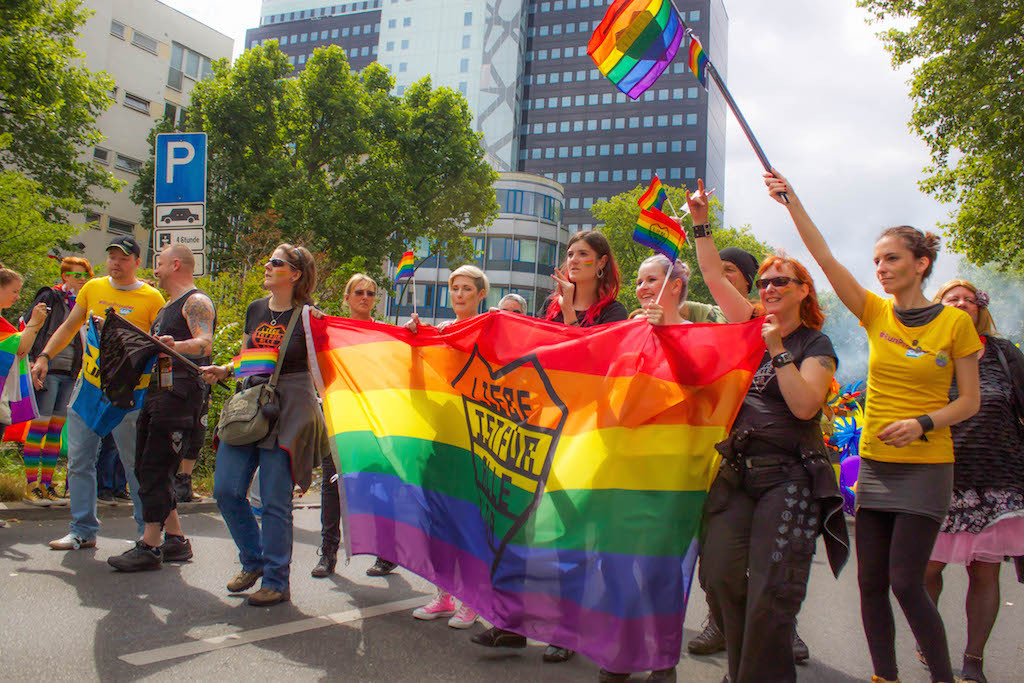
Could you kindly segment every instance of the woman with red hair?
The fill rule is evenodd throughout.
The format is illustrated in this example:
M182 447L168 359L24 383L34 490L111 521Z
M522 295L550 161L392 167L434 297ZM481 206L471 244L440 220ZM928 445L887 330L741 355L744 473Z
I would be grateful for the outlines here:
M739 683L758 680L796 681L793 642L796 616L804 599L818 532L823 532L832 569L837 575L848 555L848 541L841 501L820 428L821 411L838 362L831 340L819 330L824 320L811 276L797 260L773 254L762 262L755 284L761 301L755 306L717 274L704 276L717 303L730 321L743 322L754 314L765 315L761 332L767 349L726 440L716 446L724 458L706 499L700 573L702 585L707 586L712 615L725 634L730 682ZM697 193L688 198L701 269L705 270L712 252L717 257L707 223L707 199L701 181Z

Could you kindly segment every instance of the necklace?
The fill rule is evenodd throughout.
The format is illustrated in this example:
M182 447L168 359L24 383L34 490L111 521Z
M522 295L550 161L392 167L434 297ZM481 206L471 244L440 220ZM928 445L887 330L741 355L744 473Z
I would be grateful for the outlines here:
M273 311L269 309L268 305L268 309L271 320L271 326L277 326L279 318L285 313L290 311L291 309L284 311L280 311L275 315Z

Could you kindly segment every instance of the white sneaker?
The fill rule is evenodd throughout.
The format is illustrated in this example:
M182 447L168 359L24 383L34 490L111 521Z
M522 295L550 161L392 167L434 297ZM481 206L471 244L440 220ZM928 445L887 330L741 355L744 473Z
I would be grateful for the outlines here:
M462 603L457 611L448 621L448 626L457 629L468 629L477 621L478 615L474 610L464 603Z
M77 550L83 548L96 547L96 538L86 539L78 537L71 533L63 537L49 542L49 546L55 550Z
M422 620L432 620L440 618L450 617L455 614L455 600L452 595L440 590L428 604L414 610L412 617Z

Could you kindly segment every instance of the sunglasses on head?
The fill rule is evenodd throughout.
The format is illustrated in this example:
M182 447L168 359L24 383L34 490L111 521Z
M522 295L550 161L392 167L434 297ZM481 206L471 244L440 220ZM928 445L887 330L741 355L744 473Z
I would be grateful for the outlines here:
M295 266L289 262L283 259L277 258L272 258L268 260L267 265L277 268L286 266L295 269Z
M368 290L359 289L352 291L352 295L357 297L361 297L365 295L368 296L373 297L377 296L375 290L372 291Z
M79 280L84 280L88 278L88 273L72 272L68 272L64 274L74 279Z
M778 276L776 277L759 279L755 281L755 284L758 289L766 289L769 284L778 289L786 286L791 283L800 284L804 284L802 280L787 276Z

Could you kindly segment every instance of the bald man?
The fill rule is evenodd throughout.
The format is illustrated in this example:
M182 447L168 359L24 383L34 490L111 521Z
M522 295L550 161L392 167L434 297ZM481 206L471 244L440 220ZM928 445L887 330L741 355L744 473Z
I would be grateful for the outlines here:
M193 448L195 432L199 429L207 390L200 376L177 360L161 354L139 418L135 470L139 481L145 530L135 547L122 554L108 558L108 564L121 571L137 571L159 569L164 561L186 561L194 554L181 529L172 482L185 455ZM189 248L179 245L167 246L158 256L155 273L161 288L168 292L170 299L157 315L151 331L165 344L200 366L211 364L213 336L216 323L216 310L209 296L197 289L193 281L194 257Z

